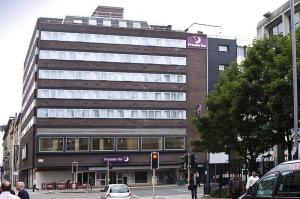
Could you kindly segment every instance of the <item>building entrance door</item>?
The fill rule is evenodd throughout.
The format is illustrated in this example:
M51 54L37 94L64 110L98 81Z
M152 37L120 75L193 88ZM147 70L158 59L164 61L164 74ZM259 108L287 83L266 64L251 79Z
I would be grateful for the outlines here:
M117 173L115 172L110 172L109 177L110 181L109 184L117 184Z
M81 172L83 173L78 173L77 178L77 182L80 183L89 183L91 187L92 186L95 186L95 172Z

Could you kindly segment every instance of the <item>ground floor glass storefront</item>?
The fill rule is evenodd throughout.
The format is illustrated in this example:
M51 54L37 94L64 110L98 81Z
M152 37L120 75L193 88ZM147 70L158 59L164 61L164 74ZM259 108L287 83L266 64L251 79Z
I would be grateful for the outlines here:
M123 168L125 169L120 169L110 170L109 174L110 184L124 183L124 177L126 176L128 185L142 185L151 184L152 180L152 170L148 169L142 170L144 169L129 169ZM42 189L42 185L50 183L56 184L57 183L62 183L73 182L73 176L71 171L36 171L35 175L37 182L37 187ZM107 177L107 172L103 167L102 170L97 170L90 168L92 170L81 171L80 168L77 174L76 178L77 184L89 184L94 187L102 187L106 185ZM175 184L177 179L179 178L181 174L177 168L163 168L156 171L157 178L158 180L158 184ZM28 181L32 181L29 178Z

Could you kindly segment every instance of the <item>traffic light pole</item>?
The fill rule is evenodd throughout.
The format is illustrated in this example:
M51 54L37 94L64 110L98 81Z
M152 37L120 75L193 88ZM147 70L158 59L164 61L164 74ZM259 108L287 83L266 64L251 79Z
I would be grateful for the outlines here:
M153 199L155 199L155 186L156 180L155 169L152 169L153 172L152 181L153 195Z
M191 182L190 181L190 175L191 171L190 170L191 166L190 161L190 153L188 153L188 165L187 166L188 170L188 174L187 183Z
M110 185L109 184L110 179L109 174L110 174L109 169L109 160L107 160L107 175L106 186Z

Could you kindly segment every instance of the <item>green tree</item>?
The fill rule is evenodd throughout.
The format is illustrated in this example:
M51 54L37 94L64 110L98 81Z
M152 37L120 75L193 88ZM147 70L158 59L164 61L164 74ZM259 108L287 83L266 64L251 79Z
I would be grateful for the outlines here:
M257 40L247 52L247 57L241 65L232 64L221 74L220 79L213 92L209 93L206 104L208 109L205 115L194 118L194 122L200 134L201 139L192 142L196 150L207 150L211 152L218 152L227 151L226 147L230 146L234 150L238 151L240 154L249 164L249 169L255 169L256 158L261 154L273 146L279 144L291 150L292 142L290 139L291 130L293 123L292 77L291 54L291 40L289 35L284 37L275 37L271 39ZM300 33L297 31L298 38L297 42L300 47Z

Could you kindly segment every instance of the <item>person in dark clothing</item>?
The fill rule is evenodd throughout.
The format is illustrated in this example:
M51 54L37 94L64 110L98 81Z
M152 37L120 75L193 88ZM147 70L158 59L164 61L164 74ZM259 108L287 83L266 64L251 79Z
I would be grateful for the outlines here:
M192 173L189 181L189 185L191 193L192 199L197 199L197 187L200 186L200 180L199 175L196 171L195 173Z
M15 195L15 191L12 189L11 188L9 192L13 195Z
M238 199L242 192L242 182L238 175L239 174L234 174L234 176L230 181L230 190L231 198L234 199Z
M16 187L19 192L18 193L18 197L19 195L20 199L30 199L28 192L25 190L25 186L24 182L17 182Z
M127 185L127 181L128 179L126 175L125 174L123 178L123 182L126 186Z

